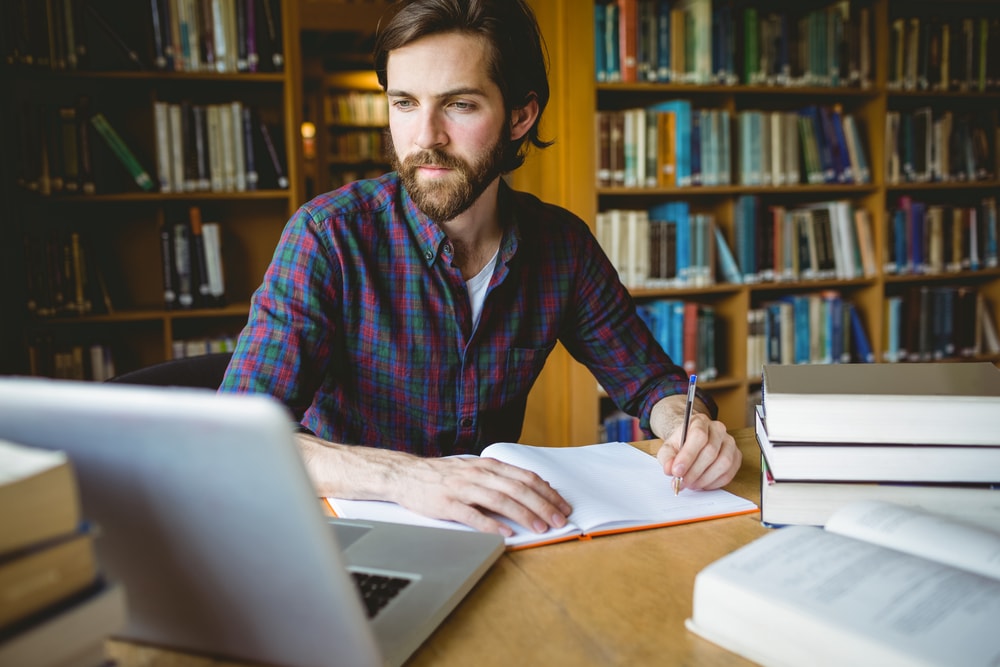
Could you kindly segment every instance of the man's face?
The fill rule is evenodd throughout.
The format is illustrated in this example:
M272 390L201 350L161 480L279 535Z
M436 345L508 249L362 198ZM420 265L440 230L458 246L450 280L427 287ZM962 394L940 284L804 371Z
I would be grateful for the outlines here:
M390 152L394 167L417 206L435 222L449 221L468 209L499 174L504 148L511 137L500 89L486 75L486 47L480 38L457 33L447 33L424 38L391 52L387 64L387 95L389 104Z

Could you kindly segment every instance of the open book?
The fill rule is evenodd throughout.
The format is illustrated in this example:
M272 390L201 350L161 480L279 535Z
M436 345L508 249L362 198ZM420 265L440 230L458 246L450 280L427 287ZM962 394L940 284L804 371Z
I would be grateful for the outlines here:
M703 491L682 490L678 497L673 494L672 478L666 475L655 458L625 443L616 442L578 447L543 447L506 443L495 443L484 449L481 456L490 457L534 472L550 483L574 508L565 527L538 534L507 520L515 532L506 541L508 548L534 546L572 539L655 527L754 512L757 508L755 504L723 490ZM468 530L473 529L458 523L427 518L391 502L346 500L337 498L326 498L336 515L343 518L365 519Z
M702 570L695 579L692 616L687 623L688 629L744 657L768 665L842 665L851 664L904 665L998 665L1000 659L1000 533L907 507L879 501L863 501L846 505L832 515L825 527L795 526L779 529L722 558Z

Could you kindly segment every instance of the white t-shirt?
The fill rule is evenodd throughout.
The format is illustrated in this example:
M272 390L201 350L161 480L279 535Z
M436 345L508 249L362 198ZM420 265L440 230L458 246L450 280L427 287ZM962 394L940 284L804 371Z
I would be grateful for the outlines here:
M469 295L473 319L473 331L477 328L485 299L487 289L498 257L499 249L497 251L482 270L475 276L466 282L467 288Z

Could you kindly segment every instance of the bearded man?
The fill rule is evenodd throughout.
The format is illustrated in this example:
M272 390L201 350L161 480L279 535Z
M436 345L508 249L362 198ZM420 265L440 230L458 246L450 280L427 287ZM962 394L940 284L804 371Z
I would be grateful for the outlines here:
M537 129L549 97L544 44L533 13L524 0L414 0L395 3L376 37L375 68L388 103L393 173L352 183L305 203L288 222L260 288L254 294L249 317L220 391L268 393L285 403L302 426L297 443L319 495L393 501L428 516L459 521L476 529L510 535L502 516L538 533L564 525L573 508L543 479L531 472L493 460L450 456L477 453L494 441L516 441L520 435L528 393L557 341L591 370L616 404L664 441L658 457L666 474L683 478L686 489L721 488L739 469L741 456L710 398L700 393L684 443L680 442L688 377L655 341L585 222L570 212L511 189L501 177L522 165L529 147L545 148Z

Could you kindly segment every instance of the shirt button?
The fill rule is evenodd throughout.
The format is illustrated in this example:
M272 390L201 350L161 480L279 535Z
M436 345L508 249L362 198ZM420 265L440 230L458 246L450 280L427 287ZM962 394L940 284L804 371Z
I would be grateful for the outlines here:
M425 259L430 260L434 257L434 253L429 250L425 252Z
M450 244L446 244L443 246L443 250L445 254L449 254L449 256L452 252L452 247Z
M469 417L465 417L460 420L460 424L463 428L467 428L473 425L473 419Z

